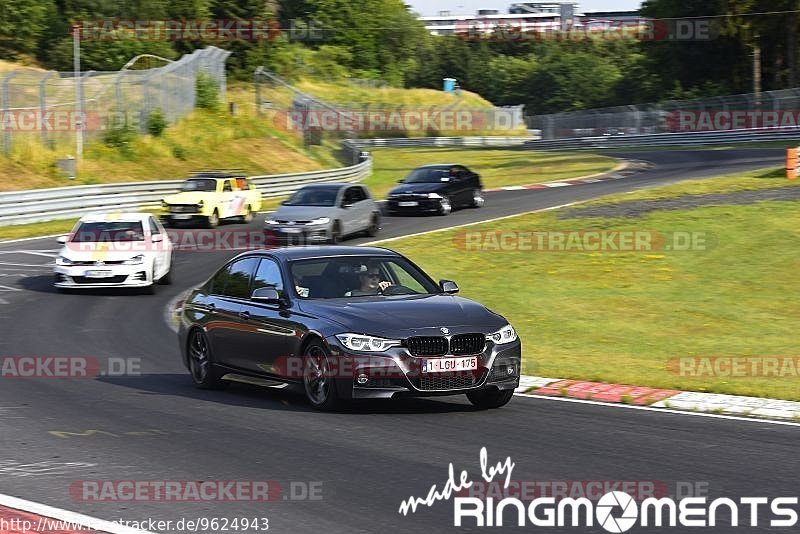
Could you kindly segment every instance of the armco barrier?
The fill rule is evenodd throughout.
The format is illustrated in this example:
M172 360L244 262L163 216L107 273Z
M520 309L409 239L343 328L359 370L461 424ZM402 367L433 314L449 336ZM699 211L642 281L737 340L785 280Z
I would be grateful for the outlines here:
M76 217L87 214L117 210L132 210L157 207L164 196L176 192L183 180L170 180L99 185L78 186L0 193L0 226L38 222ZM355 165L337 169L290 174L255 176L250 178L262 193L263 198L284 196L309 183L340 182L357 182L371 173L372 160L368 159Z
M715 145L760 142L785 141L789 143L800 142L800 128L788 128L786 129L756 129L721 131L668 133L636 135L614 135L595 137L583 137L548 140L538 140L525 142L525 147L537 150L555 150L613 148L666 147Z

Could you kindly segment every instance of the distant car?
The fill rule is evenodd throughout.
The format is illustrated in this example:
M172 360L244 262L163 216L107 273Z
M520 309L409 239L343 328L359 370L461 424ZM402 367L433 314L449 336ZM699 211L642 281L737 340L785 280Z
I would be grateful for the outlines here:
M362 185L333 183L307 185L298 190L275 211L265 222L265 232L277 239L279 243L308 244L337 243L347 236L363 232L370 236L376 236L380 228L380 208L372 198L367 188Z
M212 228L217 227L221 220L236 218L243 222L251 222L255 213L261 210L261 194L244 174L219 171L203 171L197 173L183 183L179 193L168 196L162 200L162 219L165 223L172 224L183 222L201 222Z
M451 164L436 164L418 167L400 181L401 185L391 190L387 197L387 211L391 214L411 212L425 212L447 215L455 208L464 207L479 208L485 204L480 176L463 165Z
M155 283L171 284L171 276L173 245L165 229L155 217L147 213L122 213L105 215L88 215L81 218L69 235L59 237L57 242L64 244L56 259L54 271L54 284L57 289L68 289L111 287L131 287L148 288L151 292Z
M304 391L313 408L329 410L351 400L464 394L479 409L499 408L509 402L519 384L522 346L514 329L506 319L477 302L457 296L458 286L450 280L434 281L415 264L397 252L383 248L334 246L330 247L291 247L247 252L232 259L187 297L180 316L178 335L183 362L197 387L205 389L221 388L233 381L278 388L291 384Z

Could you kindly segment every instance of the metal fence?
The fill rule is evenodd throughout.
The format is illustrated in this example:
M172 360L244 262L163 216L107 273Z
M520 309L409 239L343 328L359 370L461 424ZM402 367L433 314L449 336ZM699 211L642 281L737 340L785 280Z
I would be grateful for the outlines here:
M76 77L74 72L43 71L38 69L20 69L0 73L0 109L3 133L0 144L6 156L15 144L31 137L52 147L58 144L74 143L79 129L84 137L96 136L114 128L131 127L144 131L151 113L158 108L168 123L182 117L195 107L197 73L205 72L216 81L223 96L225 91L225 62L230 52L214 47L206 47L159 67L139 70L125 69L115 72L86 71Z
M540 115L526 118L527 127L541 130L544 139L633 135L684 132L697 132L778 128L786 129L800 126L800 88L776 91L665 102L657 104L645 104L596 109L563 113Z

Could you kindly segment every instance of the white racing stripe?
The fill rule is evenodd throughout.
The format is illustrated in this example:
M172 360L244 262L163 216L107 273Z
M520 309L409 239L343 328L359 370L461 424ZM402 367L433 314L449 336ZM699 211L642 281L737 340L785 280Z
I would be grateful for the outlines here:
M730 420L784 426L800 427L800 423L765 419L699 412L684 411L662 408L596 401L563 397L557 397L540 395L525 393L514 393L515 396L549 401L578 403L613 408L628 409L678 415Z
M77 513L21 499L16 497L0 494L0 506L6 507L73 524L82 525L101 532L105 532L111 534L155 534L149 531L136 529L108 521Z

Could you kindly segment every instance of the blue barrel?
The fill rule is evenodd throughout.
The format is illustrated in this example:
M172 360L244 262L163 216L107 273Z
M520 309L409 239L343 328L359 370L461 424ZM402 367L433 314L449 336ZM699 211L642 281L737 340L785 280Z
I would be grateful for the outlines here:
M444 78L443 81L443 90L446 92L452 92L455 90L456 80L457 79L451 78Z

